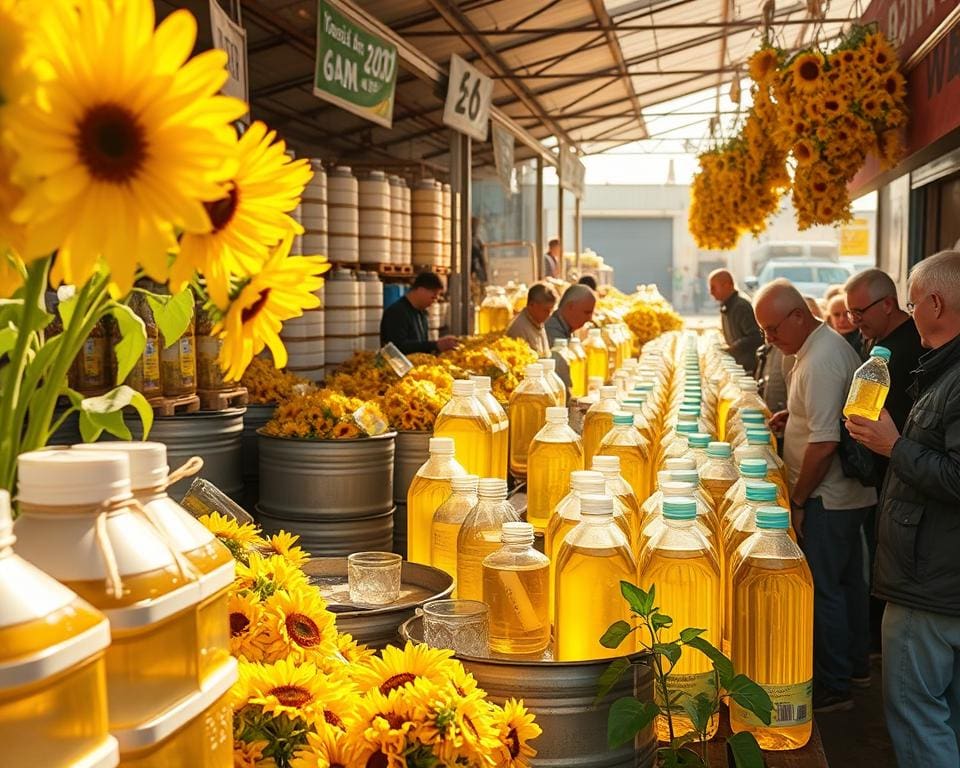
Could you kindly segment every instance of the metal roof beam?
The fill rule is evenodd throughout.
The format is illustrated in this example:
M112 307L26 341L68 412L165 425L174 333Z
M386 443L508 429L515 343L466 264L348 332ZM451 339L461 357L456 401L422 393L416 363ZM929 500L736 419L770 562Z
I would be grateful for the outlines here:
M634 90L632 82L628 77L627 67L619 41L615 33L611 31L604 32L611 53L616 63L616 68L621 76L625 79L625 87L627 88L629 100L635 116L641 130L646 131L644 119L640 102ZM603 0L590 0L598 23L603 26L610 26L611 20Z
M553 37L565 35L607 32L619 33L630 32L653 32L673 30L702 29L728 29L749 30L758 26L757 22L744 20L736 21L671 23L653 24L618 24L614 22L607 24L587 24L575 26L555 28L531 28L515 30L501 29L477 29L471 26L471 33L484 37L503 37L523 34L538 35ZM449 31L445 30L410 30L404 33L404 37L444 37L459 36L460 33L454 29ZM774 26L793 26L808 23L806 19L784 19L776 22ZM822 20L823 24L850 22L851 18L826 18Z

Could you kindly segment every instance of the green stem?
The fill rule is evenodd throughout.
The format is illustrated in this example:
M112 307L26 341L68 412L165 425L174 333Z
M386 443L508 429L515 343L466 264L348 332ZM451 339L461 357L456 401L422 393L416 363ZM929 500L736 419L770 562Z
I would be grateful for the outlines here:
M663 670L663 666L660 658L660 654L652 652L654 663L656 667L658 682L661 687L668 726L669 740L671 744L674 739L674 730L668 690L667 685L667 674ZM652 626L646 620L645 623L651 638L651 650L658 642L658 638Z

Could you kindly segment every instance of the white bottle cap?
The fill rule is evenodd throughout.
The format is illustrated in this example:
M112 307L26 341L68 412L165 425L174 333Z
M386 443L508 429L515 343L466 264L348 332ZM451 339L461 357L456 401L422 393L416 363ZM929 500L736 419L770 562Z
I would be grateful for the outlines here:
M475 383L470 380L458 380L453 381L453 387L452 391L454 396L473 396L475 391Z
M685 497L693 495L697 486L689 482L671 480L661 484L661 490L665 497L672 497L681 496Z
M546 409L546 421L553 423L568 423L569 415L566 407L562 406L548 406Z
M616 386L609 385L605 385L600 388L600 394L602 398L616 398L618 390Z
M682 458L669 458L664 463L665 469L672 470L697 469L696 460L692 458L680 457Z
M619 475L620 469L620 456L598 455L594 455L592 466L593 470L605 473L611 473L615 472Z
M591 337L601 337L601 329L597 328L593 328L589 330L588 335Z
M475 383L475 393L484 393L491 390L491 378L488 376L472 375L469 379Z
M429 439L429 444L428 449L430 454L451 455L455 453L455 443L453 438L443 437L434 437Z
M29 452L18 457L18 497L21 502L38 505L62 506L95 505L116 497L127 497L131 495L128 457L122 452L77 451L66 449L49 449Z
M527 522L513 521L502 523L501 534L501 543L525 544L523 543L532 544L535 538L533 525Z
M481 478L478 483L478 492L481 497L490 498L506 498L507 494L507 485L506 480L499 478Z
M167 463L167 449L165 444L157 442L119 441L73 445L73 450L103 452L120 452L126 455L129 462L131 486L133 490L151 489L163 486L167 479L169 470Z
M556 361L551 358L542 358L538 361L545 373L555 372L556 368Z
M614 510L614 504L613 499L610 495L604 494L587 494L580 497L580 505L581 515L594 516L605 516L612 517Z
M543 367L538 363L533 364L528 364L525 369L525 378L529 379L542 377L543 373Z
M603 474L597 471L583 470L571 471L571 486L572 490L579 494L602 494L605 490L605 479Z
M456 492L463 493L476 494L477 492L479 479L477 475L469 474L461 476L455 476L451 478L451 489Z

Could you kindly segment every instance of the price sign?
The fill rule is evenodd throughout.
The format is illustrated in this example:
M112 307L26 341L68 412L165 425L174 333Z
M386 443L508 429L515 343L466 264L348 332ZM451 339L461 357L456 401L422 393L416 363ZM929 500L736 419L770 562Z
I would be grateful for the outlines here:
M247 42L245 29L233 21L216 0L209 0L212 34L214 47L225 51L228 57L227 68L229 76L222 89L223 94L248 102Z
M493 88L493 81L470 65L460 57L455 54L451 56L449 71L449 80L443 116L443 123L478 141L483 142L487 141L489 126L489 117Z
M494 152L494 156L497 172L505 191L508 196L512 193L512 177L514 168L515 148L515 140L513 134L495 123L492 127L492 133Z

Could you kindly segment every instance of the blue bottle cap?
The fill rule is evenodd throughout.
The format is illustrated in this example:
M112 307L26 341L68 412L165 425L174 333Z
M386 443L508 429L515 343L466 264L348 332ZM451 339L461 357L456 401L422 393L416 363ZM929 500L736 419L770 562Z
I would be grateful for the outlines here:
M698 427L696 423L690 422L679 422L676 426L675 430L677 433L690 435L697 433Z
M768 466L766 460L762 459L751 458L741 460L739 464L740 473L745 477L762 479L766 477L768 472Z
M746 484L746 500L753 502L765 502L776 501L777 497L777 488L775 484L761 481L748 481Z
M707 434L695 432L688 436L688 442L691 447L699 449L707 447L711 441L711 436Z
M618 411L613 414L613 424L619 426L627 425L632 426L634 422L634 417L632 413L622 411Z
M686 497L669 497L663 499L663 517L669 520L696 520L697 512L696 500Z
M871 357L879 357L888 362L891 358L891 351L887 348L879 345L873 347L870 352Z
M760 529L786 530L789 526L789 511L785 508L773 506L759 508L756 513L756 525Z

